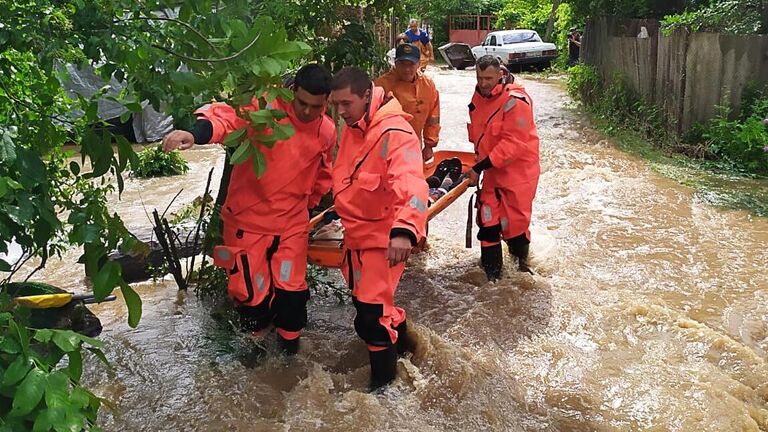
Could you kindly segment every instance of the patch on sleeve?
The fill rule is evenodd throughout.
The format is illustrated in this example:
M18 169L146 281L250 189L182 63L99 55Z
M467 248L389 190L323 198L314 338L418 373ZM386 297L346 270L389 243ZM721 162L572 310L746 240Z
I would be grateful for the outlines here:
M504 112L507 112L514 108L516 106L517 100L516 98L512 97L505 103L504 108L503 107Z
M426 211L427 207L425 202L424 202L417 197L413 196L410 201L409 204L411 207L417 210L421 213L427 212Z
M383 140L383 142L381 148L380 156L385 159L387 158L389 150L389 139L388 135L386 135Z

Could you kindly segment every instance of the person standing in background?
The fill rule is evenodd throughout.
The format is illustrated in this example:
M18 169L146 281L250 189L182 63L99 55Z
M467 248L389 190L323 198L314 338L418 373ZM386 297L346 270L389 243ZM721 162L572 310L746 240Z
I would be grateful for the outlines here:
M434 60L434 54L431 40L428 34L425 30L419 28L417 19L411 19L409 23L409 29L404 33L408 38L409 43L416 45L419 49L421 54L420 63L420 70L424 71L429 63Z

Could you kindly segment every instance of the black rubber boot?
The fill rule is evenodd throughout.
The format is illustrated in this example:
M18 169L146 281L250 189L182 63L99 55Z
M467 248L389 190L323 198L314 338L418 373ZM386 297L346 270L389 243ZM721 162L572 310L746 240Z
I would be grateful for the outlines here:
M278 334L277 337L279 349L285 354L290 356L298 354L300 343L300 337L293 339L289 340L284 338Z
M534 274L529 264L529 241L525 235L522 235L507 241L510 254L518 259L519 264L518 269L521 272L526 272L532 274Z
M273 317L268 307L266 301L264 304L256 306L240 306L236 308L239 315L239 322L241 331L246 332L256 332L265 329L271 325Z
M369 355L371 371L370 391L374 391L392 382L396 375L397 351L395 346L391 346L386 349L379 351L369 351Z
M408 328L407 323L408 322L404 321L394 329L398 332L398 337L396 345L397 354L401 356L408 352L413 352L413 345L411 341L408 336Z
M481 264L486 274L489 281L497 281L501 276L503 260L502 247L500 243L499 245L481 247Z

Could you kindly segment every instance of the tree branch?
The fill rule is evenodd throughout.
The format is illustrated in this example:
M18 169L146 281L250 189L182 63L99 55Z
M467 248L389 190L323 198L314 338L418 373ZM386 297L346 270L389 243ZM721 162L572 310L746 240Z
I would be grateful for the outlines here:
M261 35L261 31L249 44L242 49L236 53L226 57L220 58L205 59L201 58L197 58L189 57L185 55L177 53L174 51L165 47L154 44L150 45L153 47L161 50L169 54L190 62L215 63L220 62L224 62L232 60L240 56L249 49L257 42Z
M58 116L45 113L37 108L33 105L19 99L14 96L8 89L2 80L0 78L0 85L8 98L13 102L17 104L21 105L28 109L51 119L55 120L72 125L76 125L76 123ZM13 105L13 109L16 115L20 117L20 113L16 109L15 105Z
M132 17L120 20L113 21L113 24L115 24L127 21L161 21L172 22L182 26L188 29L198 36L202 40L207 43L210 47L218 53L219 49L212 43L200 32L196 29L190 24L186 22L176 19L172 18L160 17L145 17Z

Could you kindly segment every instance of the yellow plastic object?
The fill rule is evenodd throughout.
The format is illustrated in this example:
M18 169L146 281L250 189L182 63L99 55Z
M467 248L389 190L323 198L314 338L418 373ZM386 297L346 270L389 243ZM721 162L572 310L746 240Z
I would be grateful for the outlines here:
M69 293L58 293L56 294L48 294L28 296L18 297L14 298L14 302L19 305L34 309L58 308L67 304L73 299L73 294Z

